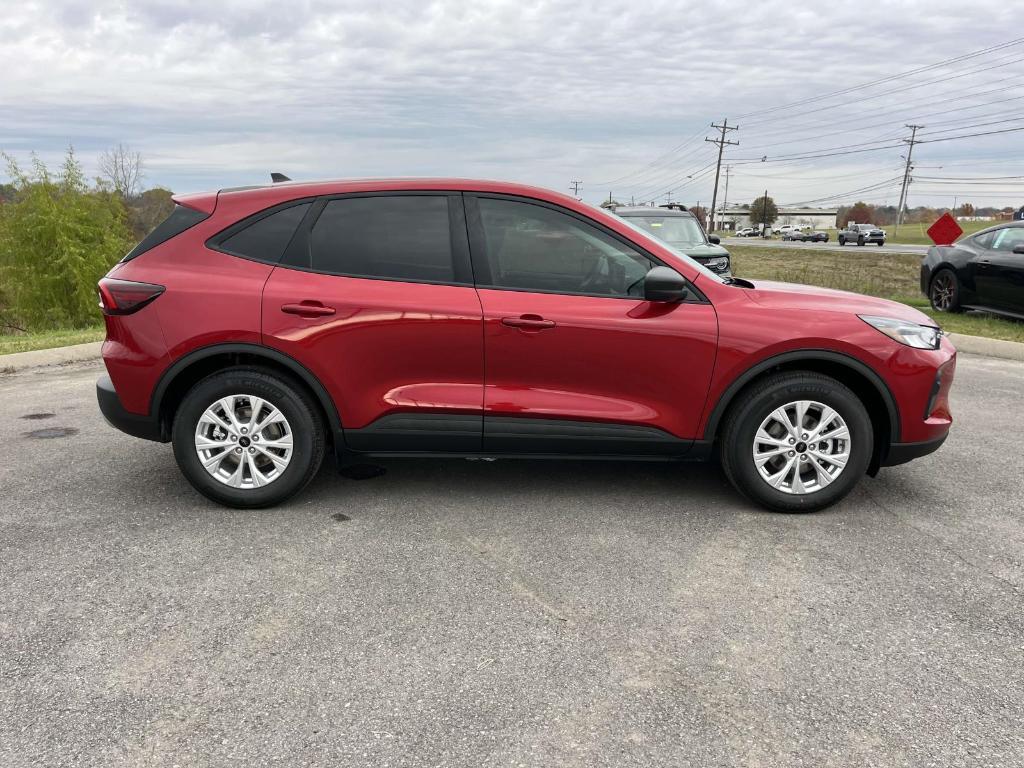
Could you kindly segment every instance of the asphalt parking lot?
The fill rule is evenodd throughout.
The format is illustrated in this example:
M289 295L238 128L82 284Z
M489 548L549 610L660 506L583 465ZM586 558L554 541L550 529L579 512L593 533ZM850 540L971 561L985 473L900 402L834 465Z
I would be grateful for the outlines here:
M713 466L591 462L390 461L381 476L358 480L324 471L306 493L285 507L259 512L226 511L197 496L176 470L170 448L122 436L104 425L93 400L98 363L0 376L0 766L230 765L525 766L1003 766L1024 764L1024 409L1024 364L964 355L954 389L955 431L941 452L863 482L852 496L830 511L802 517L763 513L740 501Z

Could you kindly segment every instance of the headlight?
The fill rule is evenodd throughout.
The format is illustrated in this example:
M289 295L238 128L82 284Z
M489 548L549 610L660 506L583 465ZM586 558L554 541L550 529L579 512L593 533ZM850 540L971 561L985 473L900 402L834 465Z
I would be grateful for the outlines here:
M941 329L934 327L892 318L858 315L862 320L898 342L911 347L921 349L938 349L942 333Z
M724 257L717 258L713 258L706 261L705 265L712 268L719 268L724 267L728 265L728 259Z

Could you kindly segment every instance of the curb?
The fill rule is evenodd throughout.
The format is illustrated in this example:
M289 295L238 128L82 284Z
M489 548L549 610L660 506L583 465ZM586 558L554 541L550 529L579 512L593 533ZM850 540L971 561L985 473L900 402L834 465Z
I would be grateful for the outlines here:
M54 366L77 362L88 361L99 359L103 342L98 341L69 346L0 355L0 373L9 373L37 367Z
M951 333L947 336L959 352L980 355L995 358L1012 360L1024 362L1024 343Z
M95 360L100 357L102 342L93 342L83 344L49 349L0 355L0 373L10 373L31 368L53 366ZM1024 343L952 333L947 336L959 352L995 358L1024 362Z

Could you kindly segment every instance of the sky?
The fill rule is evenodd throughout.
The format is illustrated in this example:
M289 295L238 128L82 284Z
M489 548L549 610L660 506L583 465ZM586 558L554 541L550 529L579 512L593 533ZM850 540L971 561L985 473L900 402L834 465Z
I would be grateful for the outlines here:
M516 2L238 2L55 0L6 4L0 19L0 149L24 163L32 151L54 166L72 145L89 175L96 175L98 153L121 142L143 153L146 185L187 192L267 181L272 170L300 179L378 176L460 176L520 181L566 191L575 179L587 201L652 199L709 204L714 181L714 123L739 124L723 156L729 171L728 203L748 202L765 190L780 203L829 206L856 201L896 204L902 179L908 123L919 123L926 142L915 146L910 204L1024 205L1024 60L1024 32L1015 3L1005 1L812 4L784 2ZM934 139L997 131L989 135L939 141ZM936 68L929 65L995 48ZM831 93L888 78L842 95Z

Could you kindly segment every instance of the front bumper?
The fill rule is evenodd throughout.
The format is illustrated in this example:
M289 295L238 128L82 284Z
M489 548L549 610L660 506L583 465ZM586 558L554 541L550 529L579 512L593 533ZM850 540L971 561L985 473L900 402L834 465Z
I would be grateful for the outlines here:
M131 413L126 410L120 400L108 375L104 375L97 380L96 386L97 398L100 410L107 423L119 430L133 436L153 441L166 442L158 419L150 416Z

